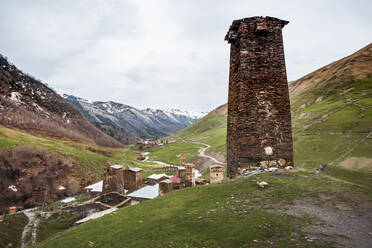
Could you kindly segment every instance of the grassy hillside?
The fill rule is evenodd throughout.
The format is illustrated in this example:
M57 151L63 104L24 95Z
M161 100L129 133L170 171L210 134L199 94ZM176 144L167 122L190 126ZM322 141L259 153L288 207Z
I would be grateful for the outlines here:
M293 132L295 165L299 167L310 167L317 166L321 163L336 164L348 169L354 169L372 172L372 77L372 43L370 45L349 56L324 67L300 79L289 84L290 88ZM227 108L224 104L199 121L172 136L172 138L190 139L201 138L200 142L208 143L212 146L207 152L219 152L226 155L226 117ZM158 160L167 161L167 157L157 156ZM198 154L195 147L195 152L189 154Z
M306 172L257 175L255 178L232 180L221 184L209 185L185 189L130 207L123 208L112 214L89 222L64 233L48 242L41 244L40 247L163 247L329 247L333 247L333 243L322 240L308 240L308 234L302 230L308 226L323 226L322 222L309 216L296 217L284 212L294 206L295 199L312 199L311 202L320 206L330 203L322 198L326 195L338 195L343 204L356 202L354 200L365 201L372 200L372 196L368 189L372 186L370 181L364 181L360 184L352 184L337 180L326 174L317 174ZM252 179L266 180L270 183L269 189L259 190Z
M133 165L133 157L135 156L135 152L131 150L99 147L89 143L80 143L67 140L61 140L55 139L32 135L20 130L12 129L0 126L0 150L10 149L15 147L24 146L32 146L44 149L54 153L73 158L78 162L75 170L78 175L84 176L88 172L90 172L97 176L101 175L103 173L103 169L111 163L124 163L129 165Z

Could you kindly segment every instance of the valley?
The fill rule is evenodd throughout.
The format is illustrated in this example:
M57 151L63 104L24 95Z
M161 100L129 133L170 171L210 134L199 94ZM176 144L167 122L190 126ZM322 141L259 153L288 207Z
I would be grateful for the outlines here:
M372 44L349 56L330 64L295 81L289 83L294 147L294 170L277 169L231 180L224 179L221 183L209 184L201 183L194 187L186 187L146 200L140 200L80 225L75 222L88 215L72 211L67 215L65 208L78 208L95 198L85 187L100 181L110 181L109 168L117 169L123 164L127 173L135 173L135 183L142 185L129 193L152 186L147 179L156 170L171 175L178 171L182 155L199 170L207 183L210 178L210 165L226 165L227 104L222 105L203 117L151 109L137 109L130 106L113 102L92 102L69 95L61 97L39 81L25 74L1 56L0 141L0 209L2 213L9 212L9 206L17 206L18 210L39 206L35 212L10 214L0 217L0 245L6 247L20 247L32 244L38 247L123 247L188 247L368 247L372 242L372 195L370 191L372 184ZM174 142L137 150L136 142L145 139L155 140L164 137ZM75 202L65 203L59 200L75 196ZM166 170L170 165L174 165L171 172Z

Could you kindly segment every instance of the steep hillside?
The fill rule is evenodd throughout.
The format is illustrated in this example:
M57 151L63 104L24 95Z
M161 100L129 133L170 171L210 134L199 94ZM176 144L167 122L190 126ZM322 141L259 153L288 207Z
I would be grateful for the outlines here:
M110 101L111 102L91 102L87 100L70 95L62 95L66 100L74 106L93 124L107 134L124 144L134 143L140 139L155 139L168 136L180 130L193 123L201 117L201 115L173 109L168 111L148 108L144 109L139 109L123 104Z
M320 163L338 164L346 168L372 171L372 124L372 43L357 52L347 57L330 64L296 81L289 83L291 100L295 158L297 166L316 165Z
M348 169L372 171L372 105L372 77L368 77L372 74L372 44L351 55L324 67L296 81L290 83L292 120L294 140L295 162L296 166L307 167L317 166L321 163L336 164ZM206 151L212 155L216 152L225 154L226 148L226 105L223 105L197 122L172 136L176 138L191 139L202 138L198 141L207 143L212 146ZM168 161L165 156L163 161ZM161 156L156 159L162 160Z
M25 208L41 205L45 203L49 203L67 196L71 179L76 180L81 188L101 179L104 169L111 164L119 163L134 166L139 166L133 163L137 157L137 153L128 149L99 147L91 143L81 143L68 140L63 140L33 135L20 130L7 128L0 125L0 214L8 211L8 207L14 205L21 208Z
M6 58L0 55L0 213L7 211L9 206L15 205L19 207L30 207L51 202L66 196L71 179L77 180L78 187L94 181L102 174L103 169L110 164L117 162L131 161L133 156L128 150L123 150L123 145L99 130L88 121L72 106L52 90L34 78L25 74L9 63ZM127 158L122 155L128 154Z
M372 77L372 43L351 55L339 60L334 62L315 71L295 81L289 82L290 94L292 98L294 98L310 90L330 87L332 88L346 85L353 81L356 81L370 77Z
M35 134L39 134L53 137L93 143L104 146L117 147L122 147L122 144L100 131L85 119L78 111L52 90L37 80L30 76L25 74L8 62L6 58L0 55L0 124L14 128L18 128Z

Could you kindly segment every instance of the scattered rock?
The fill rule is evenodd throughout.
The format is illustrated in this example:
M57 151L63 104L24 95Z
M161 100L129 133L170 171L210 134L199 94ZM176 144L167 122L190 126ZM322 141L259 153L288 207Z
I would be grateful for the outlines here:
M264 188L269 185L268 184L268 183L264 181L259 182L261 181L256 181L256 183L259 187L263 189Z
M309 117L311 114L311 112L307 112L305 113L301 113L298 118L299 119L303 119Z
M270 162L268 161L261 161L260 163L261 167L265 169L269 167Z
M278 170L279 169L275 167L271 167L267 170L270 172L274 172Z
M285 170L292 170L294 168L291 166L287 166L286 165Z
M315 103L319 103L324 100L325 96L321 96L317 98L315 102Z
M275 161L270 161L269 165L270 167L274 167L278 166L278 163Z
M278 163L281 167L284 167L286 164L287 163L285 159L280 159L279 158Z
M307 103L305 103L301 105L300 108L301 109L305 109L307 105L305 104Z

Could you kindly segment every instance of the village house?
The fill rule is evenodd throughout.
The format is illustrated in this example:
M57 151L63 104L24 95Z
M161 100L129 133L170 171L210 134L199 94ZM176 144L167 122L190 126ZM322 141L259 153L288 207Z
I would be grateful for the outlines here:
M162 173L164 174L153 174L146 178L146 183L150 185L154 185L161 182L162 181L169 178L171 176L167 176L169 175Z
M173 189L178 189L182 188L181 183L181 179L179 177L175 176L172 176L168 179L171 180L173 187Z
M176 172L176 176L181 179L181 182L184 183L185 179L186 172L186 168L183 166L178 166Z
M224 177L224 167L221 165L214 165L210 166L210 183L219 183L223 181Z
M104 175L103 184L103 188L102 193L117 192L123 194L125 194L125 186L124 181L123 166L119 165L113 165L106 168Z
M86 191L89 195L89 197L94 197L102 193L103 185L103 180L100 181L94 184L90 185L86 187L85 186Z
M135 167L133 168L128 168L124 170L124 188L129 191L127 192L132 192L142 187L143 182L142 181L142 169Z
M156 185L149 185L139 189L127 195L129 197L133 200L131 200L131 205L135 205L143 201L153 199L159 196L159 184L154 184Z
M185 170L186 168L185 177L185 183L186 187L191 187L195 186L195 164L191 163L185 163Z
M172 191L173 189L172 181L170 179L166 179L162 181L159 184L159 196L161 196Z
M17 208L16 206L13 206L9 207L9 214L16 214Z

